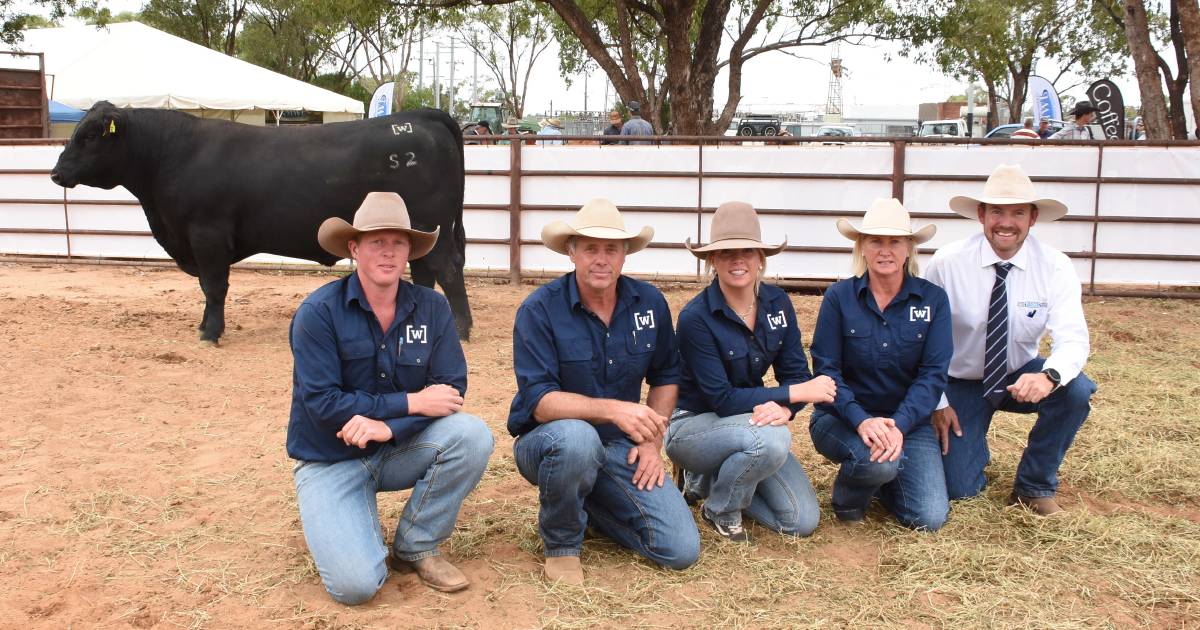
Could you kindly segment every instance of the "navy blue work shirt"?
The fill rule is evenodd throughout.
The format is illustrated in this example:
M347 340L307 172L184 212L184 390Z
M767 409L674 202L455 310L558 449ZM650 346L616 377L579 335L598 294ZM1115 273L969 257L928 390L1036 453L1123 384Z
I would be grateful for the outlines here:
M289 337L294 359L292 406L287 435L287 455L298 460L332 462L368 456L382 445L372 441L364 449L347 445L335 435L355 414L386 422L393 434L393 442L403 442L439 418L408 414L408 395L433 384L448 384L465 394L467 383L467 366L446 298L430 289L401 281L397 293L395 318L387 331L382 330L355 273L320 287L304 300L294 315Z
M944 290L926 280L906 275L899 293L884 310L880 311L868 285L868 273L859 277L844 279L829 287L820 308L811 350L815 373L829 376L838 383L835 403L817 405L818 410L838 415L856 428L869 417L891 417L903 433L928 420L946 387L948 366L953 350L950 306Z
M680 351L683 362L678 408L697 413L713 412L722 417L752 412L755 406L770 401L790 408L795 415L806 403L790 403L789 385L811 379L793 306L786 292L771 285L761 284L758 292L755 328L752 332L728 305L716 279L710 285L690 301L680 313L678 331ZM765 387L763 379L768 367L773 367L778 387Z
M639 403L643 379L652 387L678 384L680 377L678 349L668 304L660 291L648 283L620 275L617 284L617 301L608 327L581 303L575 272L571 272L538 288L521 305L515 318L513 336L513 359L518 388L510 409L507 428L513 436L521 436L539 426L533 412L547 393L561 391L596 398ZM606 442L625 435L615 424L600 424L595 427L601 439Z

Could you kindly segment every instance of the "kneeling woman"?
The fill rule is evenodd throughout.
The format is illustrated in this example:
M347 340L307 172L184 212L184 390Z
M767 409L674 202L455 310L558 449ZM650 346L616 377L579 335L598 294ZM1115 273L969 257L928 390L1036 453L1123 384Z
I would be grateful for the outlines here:
M819 509L812 485L791 451L791 434L786 424L806 402L832 402L836 384L828 377L811 378L791 301L783 290L760 283L767 257L778 253L787 245L763 245L757 214L749 204L732 202L721 205L713 216L710 245L688 248L715 273L715 281L687 304L679 315L678 336L684 367L679 399L665 442L667 455L686 471L687 491L704 499L702 517L721 537L741 543L750 540L742 524L743 512L771 530L805 537L818 526ZM779 387L764 387L763 374L772 366Z
M949 507L939 445L929 418L945 389L952 346L950 310L944 290L917 276L916 245L931 239L937 229L932 224L914 232L907 212L896 199L877 199L866 213L860 228L841 218L836 228L854 242L853 257L854 277L837 282L828 289L821 306L811 349L815 372L833 377L837 384L836 403L816 406L809 426L814 445L821 454L842 466L833 486L832 507L840 521L862 522L872 497L877 497L905 526L935 531L945 523Z

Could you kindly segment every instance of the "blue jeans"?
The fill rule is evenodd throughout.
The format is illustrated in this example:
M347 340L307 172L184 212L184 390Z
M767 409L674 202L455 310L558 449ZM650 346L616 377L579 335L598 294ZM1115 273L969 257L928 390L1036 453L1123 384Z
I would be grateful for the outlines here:
M561 419L542 424L516 440L514 447L514 458L518 469L524 478L539 488L539 531L547 557L580 555L585 528L590 523L594 529L661 566L680 570L695 564L699 554L699 536L694 519L680 492L668 477L663 486L639 491L631 481L637 466L627 464L627 456L633 445L626 437L602 443L593 425L578 419Z
M819 519L819 506L811 483L791 451L791 435L787 426L756 426L749 424L750 413L723 418L712 412L679 418L671 423L665 442L666 451L671 460L690 473L703 477L696 492L706 499L703 508L712 519L725 526L741 524L743 512L769 529L789 535L807 536L816 529Z
M386 443L368 457L331 463L298 461L293 473L304 536L326 589L335 600L350 606L369 601L382 586L388 574L386 563L388 552L383 539L376 501L376 492L413 489L396 527L392 553L402 559L412 561L438 554L437 546L451 535L464 497L476 486L486 467L494 444L491 432L479 418L462 412L437 420L420 433L399 444Z
M1023 414L1038 413L1028 437L1028 443L1018 465L1014 487L1016 494L1027 497L1055 497L1058 485L1057 472L1067 451L1090 411L1090 399L1097 385L1081 372L1077 377L1036 404L1015 402L1009 395L1002 402L1000 410ZM951 431L949 452L943 458L949 496L954 499L976 496L986 487L985 467L991 460L986 436L995 410L982 396L982 381L949 378L946 393L949 403L957 414L963 436L958 438ZM1005 385L1011 385L1022 374L1040 372L1045 360L1039 357L1032 360L1007 378Z
M893 462L871 462L869 448L850 424L835 414L814 411L810 423L810 432L815 448L830 461L842 464L831 495L834 513L850 514L867 509L872 498L877 496L883 505L893 513L901 524L911 528L933 531L943 527L948 515L949 505L939 445L931 424L927 421L920 423L905 435L900 459Z

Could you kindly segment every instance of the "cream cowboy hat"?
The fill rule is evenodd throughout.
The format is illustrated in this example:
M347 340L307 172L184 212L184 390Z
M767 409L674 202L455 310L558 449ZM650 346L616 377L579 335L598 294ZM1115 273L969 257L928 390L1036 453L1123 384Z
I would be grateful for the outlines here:
M963 195L952 197L949 202L950 208L955 212L969 219L977 219L978 215L977 210L980 203L999 205L1032 203L1037 206L1038 218L1045 221L1054 221L1067 214L1068 208L1061 202L1053 199L1036 197L1032 182L1019 165L1000 165L992 173L985 184L983 194L978 197Z
M711 242L704 246L692 246L690 238L685 241L685 247L698 258L705 259L709 252L725 249L761 249L765 256L772 256L782 251L787 245L786 236L780 245L766 245L761 240L761 231L759 219L753 207L747 203L734 201L721 204L717 209L713 217L710 229Z
M544 118L539 121L539 126L549 126L557 128L562 128L562 123L560 119L555 117L550 118Z
M369 192L355 213L353 225L338 217L327 218L320 226L317 237L321 247L330 253L341 258L351 258L347 242L365 232L384 230L395 230L408 233L411 246L408 260L419 259L430 251L436 243L440 230L440 226L430 233L412 229L405 201L397 194L392 192Z
M931 224L914 231L909 214L900 202L893 198L876 198L866 212L860 227L857 227L844 217L837 220L836 227L841 234L851 240L856 240L862 235L889 236L903 236L913 238L916 244L921 244L931 239L936 234L936 226Z
M652 227L646 226L636 233L627 231L622 217L616 206L607 199L597 198L588 202L578 210L571 222L555 221L545 226L542 231L542 242L551 250L561 254L567 254L566 243L570 237L578 236L609 240L624 240L629 242L627 253L631 254L646 248L655 233Z

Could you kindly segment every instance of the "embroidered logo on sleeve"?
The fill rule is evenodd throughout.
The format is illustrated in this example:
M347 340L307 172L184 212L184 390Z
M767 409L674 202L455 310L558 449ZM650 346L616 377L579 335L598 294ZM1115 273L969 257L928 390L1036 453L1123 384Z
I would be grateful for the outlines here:
M931 321L931 315L932 311L931 306L927 305L919 308L914 306L910 306L909 313L909 321L912 322L920 321L929 322Z
M415 326L411 324L406 326L406 333L405 337L407 343L421 343L423 344L427 343L427 325L423 325Z
M639 312L633 312L635 330L651 329L655 328L654 310L649 310L643 313Z

